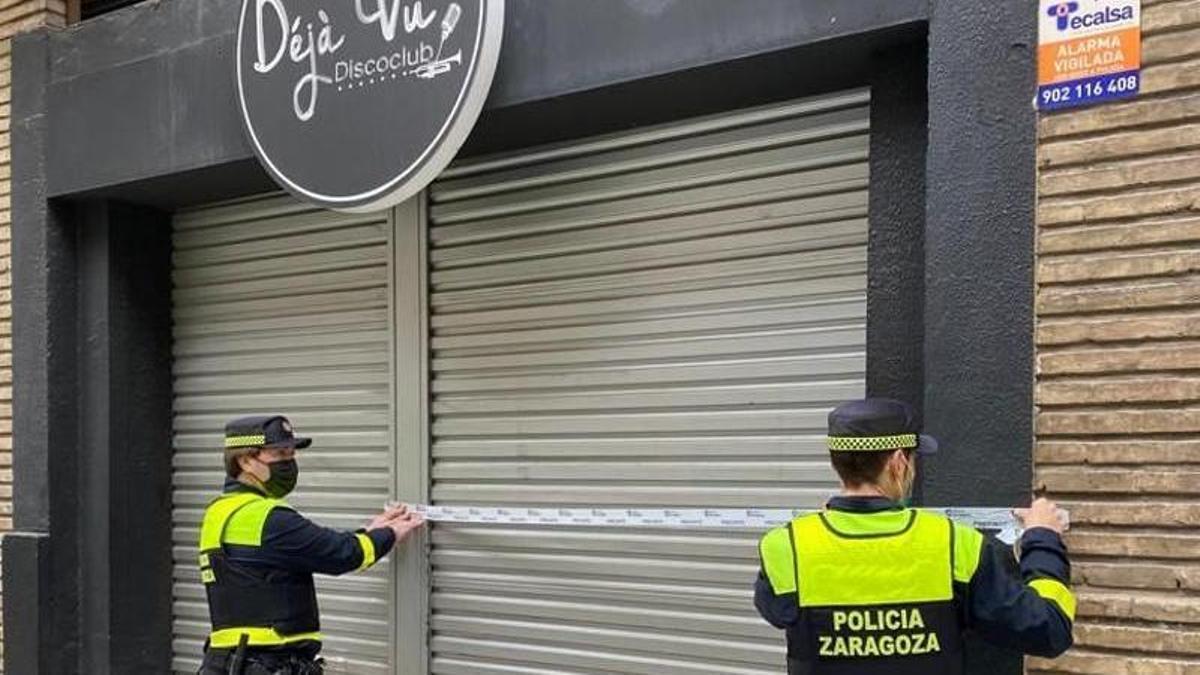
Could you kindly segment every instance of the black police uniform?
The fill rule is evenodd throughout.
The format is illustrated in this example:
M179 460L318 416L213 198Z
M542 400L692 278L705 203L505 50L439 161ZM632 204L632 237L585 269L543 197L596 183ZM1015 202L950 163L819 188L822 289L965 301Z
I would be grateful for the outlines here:
M322 672L318 654L321 648L320 623L313 573L339 575L368 568L392 550L396 538L390 527L358 532L333 531L309 521L276 496L227 477L223 494L208 505L201 530L200 571L205 585L213 628L207 642L201 675L308 675ZM226 426L226 447L307 447L312 439L295 437L287 419L279 415L237 419ZM294 464L281 473L290 473L294 485Z
M760 543L762 567L755 587L755 606L768 623L787 632L789 675L895 675L963 672L963 634L971 630L990 642L1035 655L1056 657L1071 645L1075 600L1069 588L1070 570L1065 547L1058 533L1042 528L1030 529L1021 537L1019 570L1014 568L1011 550L971 527L879 497L842 497L832 498L824 512L803 516L766 534ZM921 434L912 409L900 402L882 398L847 403L830 413L829 447L832 452L880 451L907 447L925 453L936 451L936 441Z

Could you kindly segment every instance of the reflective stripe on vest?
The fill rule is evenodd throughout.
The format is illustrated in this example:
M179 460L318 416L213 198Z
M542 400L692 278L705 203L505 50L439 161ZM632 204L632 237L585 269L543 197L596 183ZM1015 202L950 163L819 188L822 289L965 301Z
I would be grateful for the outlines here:
M802 644L789 644L789 672L807 675L961 673L961 624L954 598L954 526L945 516L909 509L872 513L831 511L799 517L788 526L790 551L779 545L778 536L769 547L764 538L764 566L774 586L786 588L790 576L798 591L802 629L794 634ZM783 572L784 563L792 562L791 576ZM767 560L769 553L784 560Z
M309 633L286 636L280 635L272 628L233 628L214 631L210 634L209 641L210 648L221 649L233 649L238 647L244 634L247 638L247 646L254 647L281 646L303 641L322 641L321 633Z

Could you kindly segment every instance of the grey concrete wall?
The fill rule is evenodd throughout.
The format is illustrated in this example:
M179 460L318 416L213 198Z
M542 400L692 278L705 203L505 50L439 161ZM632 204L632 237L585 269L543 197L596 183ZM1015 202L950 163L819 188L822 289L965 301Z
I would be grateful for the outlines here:
M92 157L97 161L51 161L47 175L49 195L57 196L252 159L237 116L232 59L239 0L207 0L149 3L107 15L50 36L51 63L47 110L54 133L50 138L50 157ZM588 3L575 0L509 0L501 58L488 108L502 108L831 39L919 22L926 17L926 3L920 0L889 0L885 2L840 2L833 0L609 0Z

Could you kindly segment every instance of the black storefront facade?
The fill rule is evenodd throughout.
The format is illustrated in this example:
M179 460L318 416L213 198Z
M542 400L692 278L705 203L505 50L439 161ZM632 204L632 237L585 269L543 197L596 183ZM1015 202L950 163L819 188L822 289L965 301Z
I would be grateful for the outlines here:
M905 398L922 405L927 427L948 449L925 467L921 498L928 504L1010 505L1027 498L1031 483L1035 130L1032 106L1035 19L1023 3L710 1L628 0L586 3L563 0L509 1L500 60L486 108L459 158L486 158L850 92L869 92L869 187L866 286L865 388L869 393ZM177 432L173 367L172 222L200 206L278 190L255 158L238 117L232 72L239 1L164 0L137 5L69 28L19 37L13 48L14 529L4 543L5 662L8 673L169 672L180 644L174 636L173 437ZM429 557L418 552L395 563L394 672L472 672L453 641L437 645L435 635L465 629L429 622ZM395 425L416 436L429 436L428 375L416 374L421 391L396 392ZM394 349L430 319L422 298L392 306ZM1019 672L1020 659L980 647L973 672ZM399 469L399 497L427 499L433 478ZM423 288L425 268L406 270L393 260L398 286ZM429 207L420 195L407 207L421 224ZM418 369L429 369L428 356L416 355Z

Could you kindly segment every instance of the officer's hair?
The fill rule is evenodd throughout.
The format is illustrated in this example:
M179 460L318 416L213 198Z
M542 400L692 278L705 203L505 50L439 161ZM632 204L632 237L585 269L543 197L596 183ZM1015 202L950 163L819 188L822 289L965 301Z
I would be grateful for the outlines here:
M238 459L245 456L252 456L258 453L262 449L257 447L244 447L242 448L226 448L224 454L225 468L228 476L235 479L239 477L242 472L242 470Z
M896 449L879 451L834 451L830 453L833 467L845 485L853 487L878 483L882 477L890 457Z

